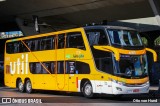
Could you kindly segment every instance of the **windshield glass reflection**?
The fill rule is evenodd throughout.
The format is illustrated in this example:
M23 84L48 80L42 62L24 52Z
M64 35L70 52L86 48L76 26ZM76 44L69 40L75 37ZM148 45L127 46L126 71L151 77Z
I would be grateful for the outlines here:
M108 29L109 36L111 40L111 43L114 45L130 46L142 46L142 43L140 38L137 32L136 31L128 30L124 30L112 29Z

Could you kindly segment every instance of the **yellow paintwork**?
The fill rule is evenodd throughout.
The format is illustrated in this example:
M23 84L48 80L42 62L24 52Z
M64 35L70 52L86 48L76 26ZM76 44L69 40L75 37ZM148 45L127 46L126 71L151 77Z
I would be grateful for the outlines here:
M148 80L149 82L149 78L147 77L140 79L128 79L122 78L115 76L113 76L112 79L117 81L126 83L127 84L143 84L147 82Z
M120 59L120 54L124 54L137 55L141 55L146 53L146 52L145 48L144 50L126 50L113 47L109 46L94 46L94 48L99 50L113 52L116 60L119 61ZM157 58L156 55L155 58ZM154 55L155 55L155 54L154 53Z
M157 60L157 53L153 50L149 48L146 48L146 51L148 51L152 53L153 55L153 59L155 63Z
M142 55L146 53L146 50L145 49L141 50L126 50L117 48L117 49L121 55L122 54L135 55Z
M82 35L84 42L86 50L83 50L74 48L56 49L52 50L28 52L24 53L8 54L5 51L4 69L5 81L5 85L11 87L16 87L16 80L17 78L21 78L24 84L25 78L29 78L31 81L33 90L34 89L53 90L77 92L80 85L77 88L77 80L87 79L95 81L108 81L111 79L122 81L129 84L146 83L144 82L148 81L148 77L141 79L127 79L118 77L99 71L96 67L92 55L88 41L83 28L75 28L77 29L73 29L55 32L48 33L25 37L16 39L8 40L7 42L17 41L41 37L46 36L55 36L59 34L71 32L76 32L78 31L82 33ZM26 54L28 54L28 62L33 62L54 61L64 61L68 60L73 61L79 61L84 62L89 64L90 68L90 74L32 74L29 70L28 74L16 74L12 75L10 74L6 74L6 65L10 65L10 62L14 62L18 60L16 59L21 57ZM116 48L109 46L94 46L94 48L108 52L113 52L115 55L116 60L120 60L120 54L130 54L135 55L144 54L146 53L145 49L143 50L125 50ZM74 57L73 55L80 55L78 54L83 54L83 58ZM30 70L29 67L29 63L27 69ZM22 69L22 66L19 68ZM26 71L26 69L23 70Z
M109 51L114 53L115 57L115 58L118 62L120 59L120 54L118 50L116 50L118 49L110 46L94 46L94 48L100 50L105 51Z

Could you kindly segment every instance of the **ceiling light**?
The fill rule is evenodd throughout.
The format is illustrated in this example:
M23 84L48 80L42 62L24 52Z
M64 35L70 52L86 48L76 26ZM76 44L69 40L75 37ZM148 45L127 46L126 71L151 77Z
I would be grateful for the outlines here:
M0 2L5 1L7 0L0 0Z

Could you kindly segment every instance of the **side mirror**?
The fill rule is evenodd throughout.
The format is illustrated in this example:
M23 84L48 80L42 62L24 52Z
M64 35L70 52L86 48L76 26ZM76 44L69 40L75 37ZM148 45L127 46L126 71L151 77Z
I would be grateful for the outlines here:
M147 48L146 47L146 51L148 51L152 53L153 54L153 58L154 62L157 62L157 54L153 49Z

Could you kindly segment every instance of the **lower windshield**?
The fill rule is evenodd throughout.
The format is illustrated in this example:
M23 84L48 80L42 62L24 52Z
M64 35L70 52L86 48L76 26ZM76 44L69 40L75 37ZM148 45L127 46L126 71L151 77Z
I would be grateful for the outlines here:
M118 62L116 62L116 69L115 74L126 77L141 77L146 76L148 75L147 62L146 55L136 56L125 55L121 55L120 61Z

